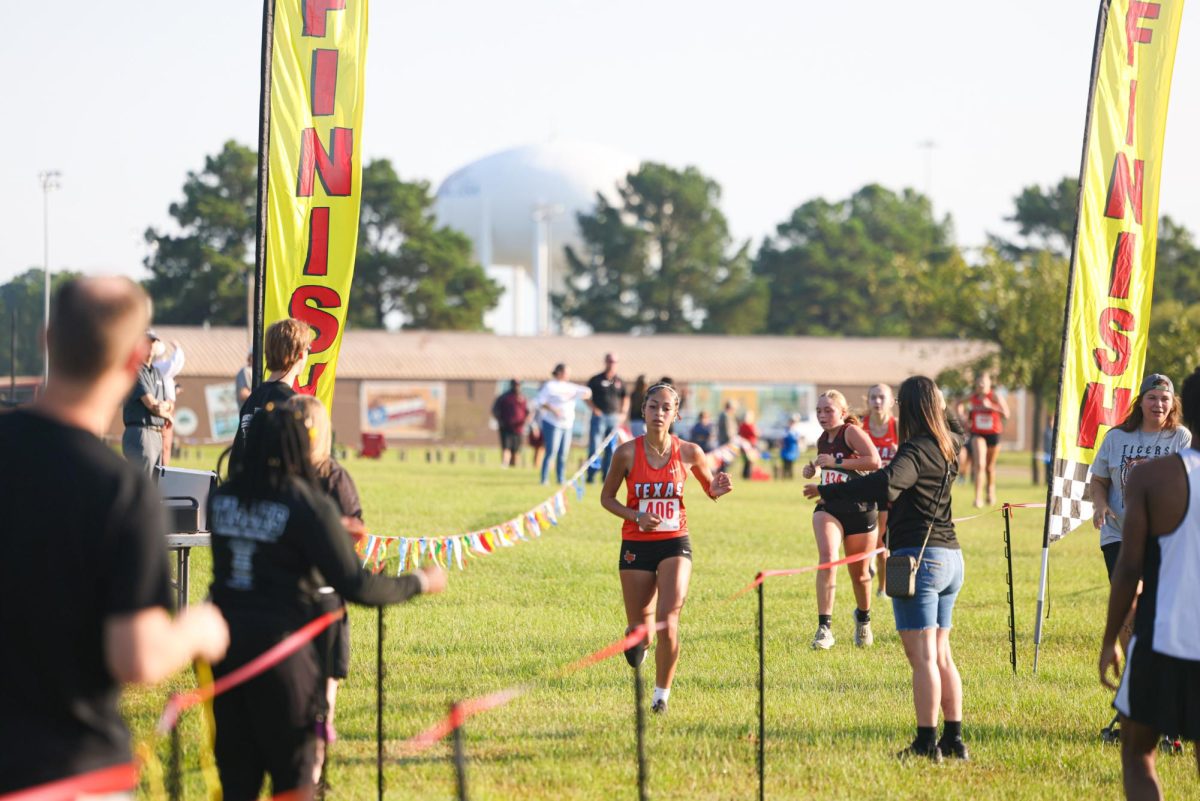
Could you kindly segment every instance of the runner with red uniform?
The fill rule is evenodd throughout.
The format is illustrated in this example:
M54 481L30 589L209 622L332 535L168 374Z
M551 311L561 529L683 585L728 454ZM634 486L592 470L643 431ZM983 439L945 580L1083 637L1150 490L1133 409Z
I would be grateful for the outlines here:
M821 484L845 483L854 475L879 470L880 464L879 454L854 414L850 413L844 395L836 390L830 390L819 395L816 409L817 419L823 430L817 442L818 457L803 468L802 475L809 480L819 475ZM874 550L877 538L877 510L875 502L839 501L817 503L812 520L820 564L836 560L841 541L847 556ZM856 601L854 643L861 648L874 644L870 625L871 579L866 562L860 561L847 565ZM818 611L818 626L811 645L813 649L827 650L835 644L832 629L832 611L836 585L835 569L817 570L816 584Z
M655 632L655 622L665 624L655 652L656 674L652 711L665 713L679 654L678 619L687 594L691 570L691 546L683 497L686 472L690 470L708 496L714 500L732 490L730 477L722 471L713 476L702 448L668 433L678 416L680 397L672 386L660 383L647 390L643 403L646 434L621 445L615 453L600 496L603 508L623 519L621 551L618 565L629 632L644 623L650 631L645 642L625 652L630 665L639 665ZM616 498L622 480L628 487L624 504Z
M995 505L995 468L1000 449L1000 436L1003 431L1003 422L1010 414L1005 400L993 391L990 376L982 372L976 379L973 393L964 404L960 402L958 412L961 419L965 415L971 436L971 456L975 471L975 497L974 506L978 508L984 506L984 493L986 485L987 505Z
M886 384L876 384L868 389L868 402L869 410L867 418L863 423L863 427L879 454L882 469L889 465L899 446L897 419L893 413L894 397L890 386ZM886 580L886 553L880 553L876 558L875 569L878 580L877 596L881 597L885 594ZM882 507L878 514L878 543L886 546L888 509Z

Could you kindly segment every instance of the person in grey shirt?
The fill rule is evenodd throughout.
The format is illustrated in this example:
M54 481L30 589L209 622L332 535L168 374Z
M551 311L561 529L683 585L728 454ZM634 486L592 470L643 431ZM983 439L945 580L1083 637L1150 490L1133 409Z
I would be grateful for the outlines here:
M1181 404L1168 377L1161 374L1150 374L1144 379L1137 398L1125 420L1107 432L1092 464L1091 497L1094 507L1093 524L1100 532L1100 544L1110 579L1120 546L1125 512L1125 488L1130 472L1139 462L1182 451L1191 445L1192 435L1182 424Z

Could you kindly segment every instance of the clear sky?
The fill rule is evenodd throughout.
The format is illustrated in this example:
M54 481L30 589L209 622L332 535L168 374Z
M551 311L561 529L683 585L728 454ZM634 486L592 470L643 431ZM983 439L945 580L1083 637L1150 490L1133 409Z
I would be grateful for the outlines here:
M938 212L953 215L960 245L981 245L987 232L1007 233L1012 198L1024 186L1078 173L1097 0L1010 0L1004 3L955 0L838 2L665 0L508 0L374 0L371 7L364 155L391 158L404 177L439 181L458 167L490 152L559 135L608 144L641 158L698 167L724 186L723 206L736 236L759 242L800 203L815 196L841 198L867 182L929 190ZM51 196L51 268L143 274L145 228L166 225L186 175L229 139L256 142L261 1L223 2L57 0L7 4L0 67L5 77L0 245L0 281L42 262L41 169L62 170L62 189ZM1200 26L1194 13L1184 15L1168 124L1161 208L1200 235ZM934 141L931 172L919 143Z

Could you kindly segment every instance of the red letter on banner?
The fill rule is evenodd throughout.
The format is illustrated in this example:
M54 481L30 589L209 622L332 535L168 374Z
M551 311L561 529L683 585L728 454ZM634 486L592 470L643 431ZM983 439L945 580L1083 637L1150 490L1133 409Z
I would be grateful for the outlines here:
M1131 390L1124 388L1113 388L1114 403L1111 408L1104 405L1105 386L1093 382L1088 384L1081 407L1079 432L1076 446L1089 449L1095 447L1099 425L1115 426L1123 420L1130 405Z
M311 106L313 116L328 116L334 113L335 103L338 55L338 51L334 49L314 49L312 56L312 65L310 83L312 95Z
M325 363L317 363L309 367L309 376L306 384L300 384L298 377L293 384L293 389L298 393L311 396L316 394L318 384L323 373L328 365Z
M1127 299L1129 294L1137 234L1130 232L1120 232L1114 249L1113 260L1110 275L1110 282L1109 297Z
M1147 44L1151 42L1152 34L1151 29L1139 27L1138 23L1140 19L1159 19L1160 4L1154 3L1140 2L1136 1L1130 3L1127 13L1125 25L1127 44L1127 55L1128 65L1132 66L1134 62L1134 43Z
M1121 220L1124 216L1127 199L1132 202L1135 222L1140 225L1142 221L1142 205L1144 165L1144 160L1135 160L1133 174L1131 178L1128 160L1124 153L1117 152L1108 189L1105 217Z
M323 276L327 275L330 208L326 207L315 207L311 209L309 224L309 242L303 274L308 275Z
M1129 107L1127 117L1127 127L1126 146L1132 146L1134 142L1134 136L1136 113L1137 80L1130 79L1129 92Z
M312 128L305 129L302 134L297 193L297 197L311 197L314 189L314 171L318 173L326 194L330 196L347 196L351 194L353 141L353 129L334 127L331 132L331 144L328 152L322 147L316 130Z
M1136 328L1136 319L1131 311L1110 307L1101 312L1099 323L1099 333L1101 339L1107 347L1116 353L1116 359L1111 358L1104 348L1094 348L1093 355L1097 365L1101 371L1110 376L1117 376L1124 373L1128 365L1130 354L1130 343L1126 333Z
M326 35L327 12L333 10L345 10L345 0L303 0L303 36L307 36L320 38Z
M332 288L312 285L305 285L297 288L289 301L289 316L306 323L317 331L317 335L310 348L311 353L321 353L328 349L337 339L339 326L337 318L323 310L329 308L340 308L342 304L339 294ZM310 306L308 301L314 301L316 306Z

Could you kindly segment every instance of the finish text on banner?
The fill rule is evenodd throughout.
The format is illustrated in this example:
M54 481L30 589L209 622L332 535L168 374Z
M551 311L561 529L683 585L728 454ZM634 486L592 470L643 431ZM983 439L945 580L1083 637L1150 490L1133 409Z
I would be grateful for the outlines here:
M278 0L275 13L271 76L265 325L289 316L304 321L316 331L306 373L297 381L300 392L316 395L331 409L336 366L346 316L357 242L361 191L361 146L367 30L367 0Z
M1183 0L1156 2L1113 0L1102 5L1080 187L1080 208L1067 302L1062 381L1060 391L1053 477L1046 523L1049 540L1059 539L1092 515L1086 494L1088 471L1106 430L1124 420L1142 378L1150 317L1158 218L1158 198L1167 108Z

